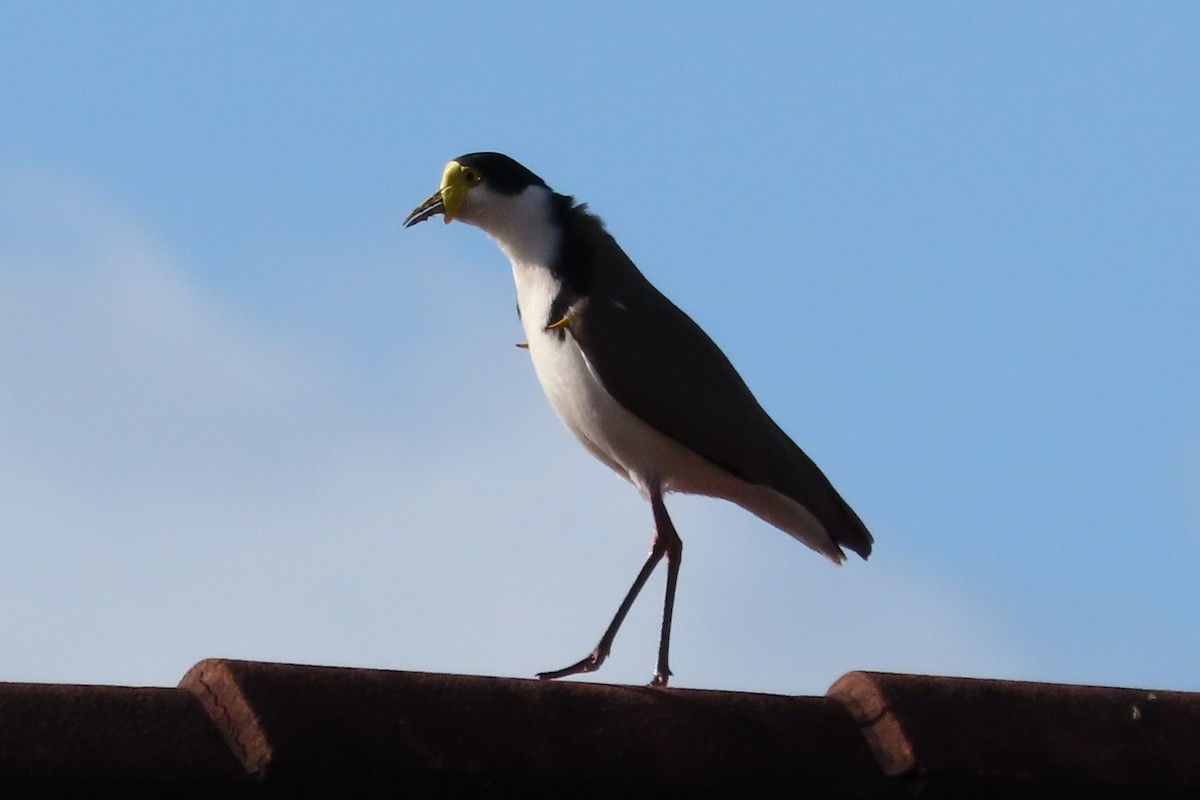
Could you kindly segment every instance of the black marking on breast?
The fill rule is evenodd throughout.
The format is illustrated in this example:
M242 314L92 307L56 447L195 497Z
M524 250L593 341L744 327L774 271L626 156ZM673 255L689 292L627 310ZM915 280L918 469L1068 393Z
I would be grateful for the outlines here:
M562 237L557 256L550 266L551 272L563 285L562 293L569 295L567 306L572 300L587 297L590 293L595 279L595 250L588 242L582 226L589 222L585 204L576 205L570 196L555 194L552 199L552 215L556 226L561 231Z
M559 284L559 291L551 303L543 327L548 327L562 319L568 312L580 313L580 304L586 302L595 282L595 249L588 243L583 226L595 223L590 220L584 204L575 205L573 198L567 195L553 194L551 212L555 226L562 232L559 250L553 262L549 265L550 271ZM563 341L570 326L566 326L547 331L556 335L559 341Z

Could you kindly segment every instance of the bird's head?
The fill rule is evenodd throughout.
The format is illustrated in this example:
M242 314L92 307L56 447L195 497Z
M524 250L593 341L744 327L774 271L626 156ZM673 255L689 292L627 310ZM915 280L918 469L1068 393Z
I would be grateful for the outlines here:
M550 195L550 190L541 178L514 160L499 153L484 152L465 155L449 162L444 169L439 189L409 214L404 223L406 228L442 213L445 224L457 219L486 229L519 212L522 203L518 202L529 195L532 188L542 195Z

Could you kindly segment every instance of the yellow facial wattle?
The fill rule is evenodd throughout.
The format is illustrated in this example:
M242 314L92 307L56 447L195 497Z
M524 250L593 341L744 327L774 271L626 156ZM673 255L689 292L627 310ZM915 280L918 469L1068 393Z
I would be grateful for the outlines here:
M474 173L468 170L456 161L451 161L446 165L441 182L440 193L443 205L444 222L448 224L456 217L466 199L468 190L477 182L474 178Z

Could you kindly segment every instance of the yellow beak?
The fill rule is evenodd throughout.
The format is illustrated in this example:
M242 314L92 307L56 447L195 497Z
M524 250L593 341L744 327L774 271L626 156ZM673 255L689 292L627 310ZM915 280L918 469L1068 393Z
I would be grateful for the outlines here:
M465 201L468 191L473 184L464 168L456 161L451 161L446 165L439 190L432 195L409 214L404 223L404 227L410 227L439 213L443 214L445 223L449 223L456 217Z

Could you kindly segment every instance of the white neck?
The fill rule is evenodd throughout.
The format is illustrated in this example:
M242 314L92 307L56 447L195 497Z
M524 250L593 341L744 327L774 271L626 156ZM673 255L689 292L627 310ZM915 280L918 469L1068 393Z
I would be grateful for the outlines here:
M460 217L463 221L480 228L494 240L515 267L548 267L556 255L561 239L561 233L551 218L552 191L544 187L532 186L515 196L502 196L479 185L471 193L480 192L482 196L470 197Z

